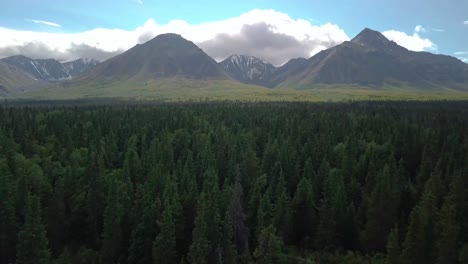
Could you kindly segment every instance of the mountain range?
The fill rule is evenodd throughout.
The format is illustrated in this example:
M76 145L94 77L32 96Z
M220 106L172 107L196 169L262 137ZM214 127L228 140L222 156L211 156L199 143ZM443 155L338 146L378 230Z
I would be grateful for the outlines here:
M223 61L218 63L193 43L176 34L166 34L160 35L143 44L139 44L125 52L101 63L96 61L83 59L66 63L61 63L55 60L33 60L23 56L16 56L0 60L0 91L0 95L13 91L12 87L21 88L47 85L51 82L63 81L53 86L69 89L75 88L76 95L83 86L90 92L91 87L99 87L126 84L121 93L129 92L142 86L160 86L162 82L173 90L182 84L187 87L226 83L240 87L244 84L249 87L262 86L277 89L302 89L331 86L354 87L365 87L369 89L380 90L389 87L398 87L404 89L415 89L423 91L444 91L449 90L468 91L468 65L453 57L425 52L413 52L388 39L379 32L366 28L351 40L320 52L310 58L296 58L278 67L254 57L246 55L233 55Z
M250 57L232 56L221 63L229 74L238 81L257 84L269 87L309 88L321 85L355 85L373 88L381 88L387 86L399 86L423 89L445 89L468 90L468 65L453 57L425 52L416 52L410 51L389 40L379 32L366 28L352 40L323 51L308 59L299 58L291 60L282 66L277 68L260 60ZM254 61L250 65L245 61Z
M62 63L54 59L32 59L22 55L14 56L0 59L0 87L5 93L10 92L15 92L25 91L46 86L51 82L57 82L71 79L85 72L98 64L99 62L95 60L82 58L74 61Z

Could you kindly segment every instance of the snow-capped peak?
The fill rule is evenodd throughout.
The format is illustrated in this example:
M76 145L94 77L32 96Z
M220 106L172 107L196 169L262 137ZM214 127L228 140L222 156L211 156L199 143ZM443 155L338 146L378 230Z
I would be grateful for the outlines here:
M267 81L271 75L276 69L272 64L264 62L262 60L252 56L242 55L232 55L221 63L224 69L234 78L240 81L248 83L259 84L263 85L265 81Z

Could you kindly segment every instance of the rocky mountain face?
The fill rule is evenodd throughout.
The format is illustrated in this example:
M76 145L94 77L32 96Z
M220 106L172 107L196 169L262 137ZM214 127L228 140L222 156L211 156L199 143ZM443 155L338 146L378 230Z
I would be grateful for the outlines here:
M86 59L79 59L71 62L61 63L59 61L52 59L41 59L35 60L22 55L18 55L2 59L0 61L14 66L19 69L20 69L31 75L34 79L46 81L59 81L64 80L71 79L79 75L98 64L98 62L94 60Z
M252 56L238 55L233 55L220 63L224 70L234 79L244 83L260 85L265 86L271 86L271 81L276 70L276 67L257 58Z
M62 64L66 72L68 72L71 77L72 78L76 77L90 70L99 63L98 61L86 58L82 58L74 61L68 62L66 62Z
M218 63L193 43L176 34L162 34L143 44L138 44L129 50L98 65L89 74L85 74L82 79L87 81L102 78L116 80L124 80L131 79L140 80L170 78L176 77L181 78L204 80L207 79L230 79Z

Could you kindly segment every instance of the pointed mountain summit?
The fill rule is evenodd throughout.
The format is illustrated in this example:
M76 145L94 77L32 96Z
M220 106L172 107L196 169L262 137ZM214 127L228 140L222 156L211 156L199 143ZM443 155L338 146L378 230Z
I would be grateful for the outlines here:
M268 86L271 78L276 69L272 64L263 61L257 58L252 56L240 55L232 55L220 63L220 64L229 75L234 79L244 83L261 85L264 86Z
M351 41L353 43L359 44L359 45L372 47L379 48L384 48L391 44L392 42L386 38L383 34L377 31L372 30L368 28L363 29L358 35L354 37Z
M103 78L119 80L131 79L135 80L158 79L176 77L191 79L228 79L228 77L217 63L202 50L193 43L176 34L162 34L143 44L139 44L127 51L100 64L91 72L82 78L90 80L98 78Z

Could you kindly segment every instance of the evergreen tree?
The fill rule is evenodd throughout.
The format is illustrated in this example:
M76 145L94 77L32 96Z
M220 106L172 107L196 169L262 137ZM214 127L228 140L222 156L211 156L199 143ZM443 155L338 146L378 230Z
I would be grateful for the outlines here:
M324 192L319 211L320 221L316 239L316 245L319 247L340 247L343 243L343 234L346 218L346 196L343 178L340 171L336 169L332 169L329 176L324 182Z
M16 228L15 210L14 203L13 188L14 188L11 176L8 171L7 163L5 159L0 159L0 263L9 263L13 261L15 254Z
M295 244L301 248L306 248L311 245L312 240L313 241L316 229L316 225L318 218L316 212L315 213L314 197L312 185L307 178L302 178L297 187L294 198L292 202L293 214L293 219L292 223L294 230L295 235L294 240Z
M165 208L162 214L162 219L158 223L159 228L160 232L155 239L153 243L153 263L170 264L176 264L177 262L176 248L175 231L175 225L173 221L172 208L170 204L166 204Z
M152 259L153 240L156 235L157 231L156 219L159 219L160 202L159 198L154 201L152 196L149 192L145 192L142 187L140 196L136 202L136 207L140 207L137 216L139 220L133 230L131 235L128 262L130 264L139 264L150 263Z
M243 189L240 180L240 173L238 168L237 173L236 180L229 207L229 219L232 226L233 235L234 243L236 247L237 252L242 255L249 249L248 243L249 231L248 227L246 225L246 215L244 211L242 203L243 195Z
M18 235L16 264L48 264L50 261L50 253L48 247L48 242L46 234L46 231L41 219L41 205L38 197L34 195L28 195L27 197L25 211L25 221Z
M291 200L285 179L284 175L281 171L278 181L274 197L273 198L273 224L278 231L278 234L283 241L288 242L291 238L291 234L293 229L292 222L292 215Z
M405 239L403 243L402 252L402 263L407 264L432 263L435 257L435 250L434 246L435 236L435 223L437 208L436 204L438 200L434 194L434 190L439 188L439 186L435 186L440 182L431 177L426 184L423 195L420 202L414 208L410 216L409 224Z
M437 245L436 244L437 252L437 264L448 263L456 263L458 256L458 250L461 226L459 221L460 219L460 213L462 210L460 202L462 201L463 197L463 182L462 182L459 174L456 174L451 182L449 191L445 198L439 214L438 224L437 226L439 230Z
M368 206L366 218L367 220L363 236L363 243L366 249L370 252L382 251L385 247L386 239L392 227L398 219L399 189L398 191L399 186L397 180L397 176L391 172L388 164L379 175L374 186L374 189L371 194Z
M198 206L197 215L195 219L194 227L192 237L192 243L188 255L191 264L204 264L208 263L209 256L212 245L212 241L209 240L208 233L208 224L206 220L208 216L208 210L207 205L203 197L205 196L203 192L200 199Z
M122 217L122 206L120 202L117 184L115 181L111 185L109 193L107 199L107 204L104 215L104 224L102 238L101 258L104 263L115 263L120 259L121 253L123 241L122 242L123 237L121 225Z
M262 230L261 234L258 240L258 245L254 252L255 263L260 264L280 264L285 263L285 257L282 251L282 244L280 239L276 235L276 230L272 224L270 226Z
M386 244L387 259L389 264L399 264L400 262L400 258L401 252L399 234L398 227L394 227L391 231L388 237L387 246Z

